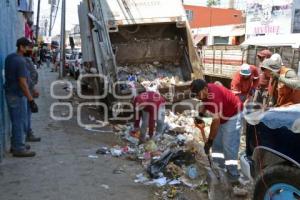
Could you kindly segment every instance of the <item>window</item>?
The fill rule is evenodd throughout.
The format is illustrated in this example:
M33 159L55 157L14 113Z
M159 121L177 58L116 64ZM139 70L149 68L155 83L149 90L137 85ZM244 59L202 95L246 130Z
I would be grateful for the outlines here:
M228 44L229 42L229 37L223 37L215 36L214 39L214 44Z
M193 19L193 11L191 10L186 10L186 13L188 21L192 21Z

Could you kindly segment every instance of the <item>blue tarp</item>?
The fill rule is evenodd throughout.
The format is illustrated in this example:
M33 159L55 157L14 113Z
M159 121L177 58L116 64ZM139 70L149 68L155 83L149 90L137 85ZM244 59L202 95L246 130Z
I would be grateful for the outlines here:
M300 104L297 104L286 107L273 108L265 112L261 111L252 112L245 115L245 118L249 124L254 125L261 123L265 124L268 128L275 129L285 127L295 133L300 133Z

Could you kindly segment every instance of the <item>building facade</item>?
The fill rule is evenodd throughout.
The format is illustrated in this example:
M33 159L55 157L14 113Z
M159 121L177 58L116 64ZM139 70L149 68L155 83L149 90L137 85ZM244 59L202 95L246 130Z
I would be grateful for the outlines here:
M232 45L237 45L241 43L244 39L245 31L244 17L243 12L239 10L229 9L216 8L200 6L184 5L186 12L192 31L194 37L194 41L196 44L205 45L223 44Z

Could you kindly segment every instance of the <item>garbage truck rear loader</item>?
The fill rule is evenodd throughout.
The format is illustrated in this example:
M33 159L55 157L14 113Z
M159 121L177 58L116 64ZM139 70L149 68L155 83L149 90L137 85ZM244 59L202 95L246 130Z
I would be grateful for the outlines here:
M104 100L112 106L124 100L130 100L134 94L144 91L146 87L151 86L154 84L159 85L159 90L170 102L176 102L188 97L189 93L189 84L192 79L203 77L202 69L199 57L193 45L190 29L181 0L83 0L79 6L79 12L80 28L82 44L83 62L85 66L85 71L87 75L96 75L82 80L90 86L96 95L101 96L105 96ZM98 74L100 77L95 78Z

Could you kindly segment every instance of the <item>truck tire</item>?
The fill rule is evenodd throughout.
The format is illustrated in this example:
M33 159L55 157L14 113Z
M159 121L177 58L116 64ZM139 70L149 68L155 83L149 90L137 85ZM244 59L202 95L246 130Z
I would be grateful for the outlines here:
M291 200L295 199L296 200L300 199L300 170L299 168L281 164L282 165L275 165L264 169L262 174L257 178L255 183L253 197L254 200L269 200L274 199L275 195L280 199L287 199Z

